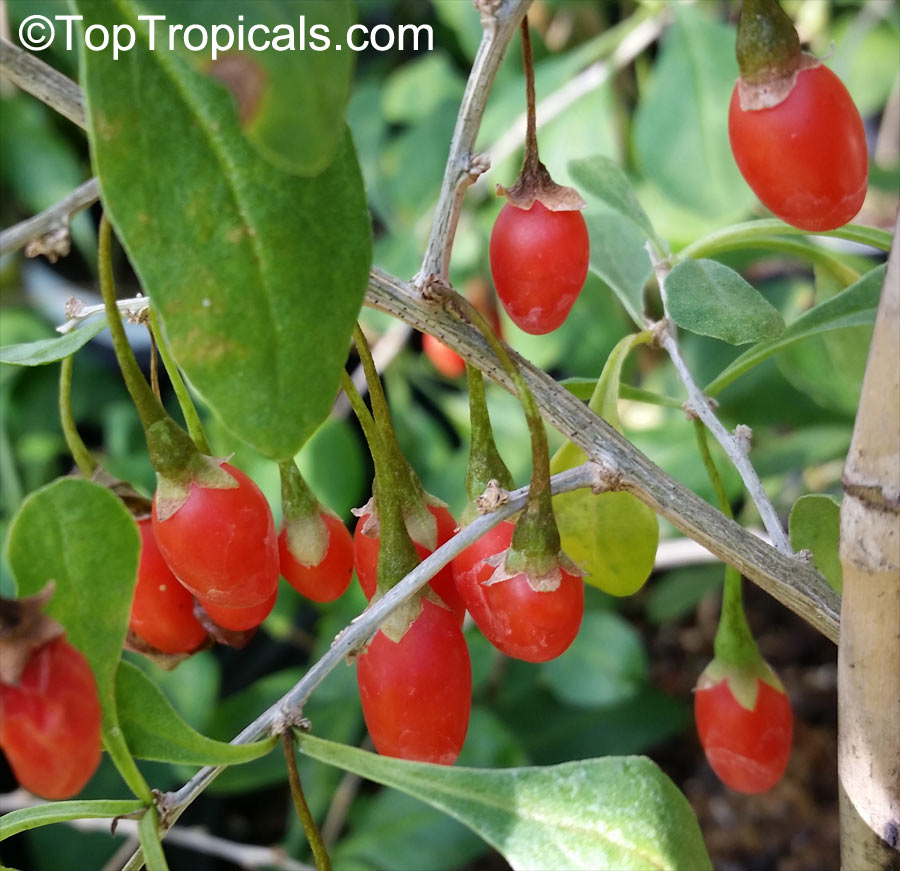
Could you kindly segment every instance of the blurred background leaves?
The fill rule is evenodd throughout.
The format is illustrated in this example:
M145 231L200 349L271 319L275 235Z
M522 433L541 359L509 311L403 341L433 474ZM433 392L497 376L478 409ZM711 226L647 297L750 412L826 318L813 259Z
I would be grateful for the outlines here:
M647 21L658 21L661 37L562 110L538 130L543 161L560 182L572 183L569 162L602 154L621 165L658 233L677 249L730 222L765 214L732 165L723 118L735 74L732 46L737 2L636 2L632 0L536 0L531 12L538 104L552 103L573 79L608 58L617 45L603 34L614 25L624 33ZM475 691L472 722L461 763L482 766L545 764L609 754L646 753L672 759L692 748L689 688L697 674L677 676L709 653L704 614L715 609L721 566L660 568L639 596L620 602L589 588L583 634L564 658L540 667L505 659L469 629ZM355 141L375 226L375 265L407 278L419 269L462 89L482 31L477 15L464 0L359 0L356 14L368 26L429 23L434 29L434 51L358 54L346 114ZM753 460L782 518L807 493L838 495L871 327L859 326L799 342L742 376L721 392L719 414L728 427L744 422L754 428ZM167 674L127 653L159 685L183 718L202 733L226 741L289 688L365 603L355 582L347 596L331 605L312 605L283 588L276 608L248 649L204 651ZM310 807L334 838L336 869L499 868L503 862L461 825L401 793L356 782L336 770L301 756L299 763ZM822 56L835 44L829 65L844 78L864 116L873 156L870 193L859 222L890 228L896 211L900 178L897 143L899 5L885 0L783 0L811 50ZM468 441L467 403L462 382L442 378L421 353L419 335L411 334L383 374L400 442L427 489L461 510ZM53 203L91 174L85 136L33 99L0 81L0 224L6 227ZM638 265L615 258L635 247L614 218L598 210L592 229L595 269L565 325L550 336L526 336L503 317L504 336L514 348L558 378L597 378L614 344L632 328L619 285ZM57 420L57 365L0 368L0 536L24 495L72 468ZM95 209L74 221L72 253L52 268L14 254L0 261L0 346L53 336L67 295L87 299L95 283ZM149 493L155 484L138 423L102 332L74 360L73 405L81 434L111 472ZM307 861L306 843L289 807L282 760L274 754L227 771L183 819L239 841L284 844L291 855ZM318 496L351 523L350 509L367 500L373 471L355 422L332 416L307 442L297 459ZM788 323L841 290L832 277L790 253L748 249L715 258L747 280ZM618 403L625 435L665 470L711 502L715 500L682 410L625 399ZM450 266L454 285L488 277L487 243L500 203L493 184L513 181L522 153L513 140L467 196ZM116 847L109 837L57 826L0 846L3 860L18 867L59 868L77 854L80 867L101 867ZM356 745L365 738L352 669L339 669L316 691L305 711L319 736ZM524 113L521 61L516 39L497 76L478 146L493 151ZM527 429L516 401L490 384L488 398L498 444L518 483L531 471ZM212 448L254 476L278 512L278 470L206 415ZM682 399L684 390L660 353L642 347L629 357L623 377L628 384ZM711 337L682 333L683 350L699 384L709 383L743 351ZM740 523L759 525L734 472L712 448ZM28 14L66 14L66 4L44 0L6 0L11 30ZM194 769L148 762L141 765L154 787L175 789ZM829 243L829 252L862 275L880 261L860 246ZM125 797L124 789L106 760L84 797ZM211 858L172 849L172 868L232 868ZM76 57L54 45L42 58L76 78ZM365 308L361 318L374 341L394 322ZM117 268L122 296L140 289L121 256ZM149 346L137 331L133 341L146 366ZM0 592L9 595L12 584L4 556ZM657 304L652 281L645 289L651 312ZM798 662L810 653L801 645L788 650ZM661 523L664 542L675 531ZM551 430L551 451L562 442ZM14 785L6 772L0 790Z

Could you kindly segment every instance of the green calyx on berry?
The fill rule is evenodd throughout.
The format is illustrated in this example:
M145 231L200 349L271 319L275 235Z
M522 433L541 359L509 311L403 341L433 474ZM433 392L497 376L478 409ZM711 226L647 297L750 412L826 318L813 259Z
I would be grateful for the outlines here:
M326 556L330 538L328 528L321 514L328 510L320 503L305 481L297 466L291 459L280 463L281 486L283 521L289 551L296 561L307 566L319 565Z
M375 466L375 482L372 488L380 541L377 568L377 592L383 596L419 564L420 560L407 527L407 514L411 501L411 490L415 490L412 470L400 451L391 422L387 403L368 343L358 324L354 332L354 340L366 375L373 411L371 415L346 371L342 377L342 384L363 429ZM436 529L430 540L436 543L437 534ZM428 511L422 498L422 511Z
M483 374L473 366L467 365L466 372L469 396L471 444L465 480L468 501L461 519L461 526L467 525L478 515L477 500L493 482L506 490L512 489L514 485L513 479L496 446L486 400Z
M550 499L549 487L538 499L529 501L516 523L511 542L502 564L495 571L487 583L493 584L524 574L531 588L537 592L557 590L562 580L562 572L579 577L584 573L561 551L560 538Z
M771 667L761 657L753 663L743 666L732 665L715 658L707 666L698 679L695 690L709 689L725 680L733 697L741 706L750 711L755 710L758 696L760 682L766 683L781 693L785 692L783 685Z
M783 687L775 674L762 657L747 622L742 603L740 574L733 568L727 565L720 620L714 642L715 657L698 681L697 689L702 689L727 680L734 697L742 706L750 710L755 708L759 680L764 681L779 691L784 692Z
M741 107L744 111L751 111L772 108L785 100L793 89L799 71L821 65L819 60L801 51L799 38L791 20L781 8L777 0L744 0L739 20L736 44L736 52L740 73L738 88Z
M530 210L536 201L551 211L569 211L585 209L585 200L572 188L555 183L544 165L540 160L536 132L534 70L527 14L522 20L521 29L523 61L526 80L527 119L525 154L522 170L515 183L509 188L497 184L497 194L505 196L512 205L524 210Z

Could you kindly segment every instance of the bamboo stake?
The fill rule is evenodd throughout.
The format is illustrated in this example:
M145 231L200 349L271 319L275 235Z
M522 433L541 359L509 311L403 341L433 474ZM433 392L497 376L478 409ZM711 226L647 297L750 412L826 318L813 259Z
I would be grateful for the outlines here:
M838 768L842 792L841 813L842 867L847 871L900 868L900 639L900 241L895 233L867 364L851 446L844 469L840 551L843 568L843 592L839 654L839 733Z

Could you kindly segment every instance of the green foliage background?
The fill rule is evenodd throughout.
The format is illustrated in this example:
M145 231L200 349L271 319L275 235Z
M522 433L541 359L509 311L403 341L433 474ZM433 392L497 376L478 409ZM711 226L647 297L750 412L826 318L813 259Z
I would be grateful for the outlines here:
M534 7L537 100L542 100L611 52L608 26L670 14L662 39L540 128L542 160L562 184L585 181L574 161L605 155L625 170L657 232L676 250L723 225L763 213L730 160L724 110L736 73L732 50L736 3L637 3L627 0L543 0ZM475 695L470 735L459 764L486 767L560 763L576 758L648 752L690 727L689 698L674 698L653 683L643 640L631 623L662 623L689 613L718 587L717 574L681 569L655 578L641 597L622 603L588 587L584 633L561 659L542 668L500 659L474 629L469 632ZM357 11L363 23L431 23L435 33L434 52L357 55L346 111L374 221L374 264L405 278L418 270L462 89L481 32L477 15L464 0L361 0ZM870 329L863 319L840 331L803 338L721 389L719 412L726 425L749 424L754 430L754 463L783 518L805 493L840 494L840 468L849 443ZM283 590L275 610L248 650L203 652L169 673L128 655L160 687L181 717L206 736L226 741L289 688L365 603L355 583L341 602L316 607ZM629 331L650 269L639 232L606 204L589 200L593 273L566 324L552 336L526 336L504 318L503 333L514 348L559 378L597 378L613 346ZM437 375L413 335L383 376L401 445L429 491L461 510L467 446L467 400L461 384ZM353 801L333 857L336 869L462 868L488 850L484 843L455 821L395 790L366 788ZM0 222L5 227L51 204L92 173L83 133L29 97L11 89L0 92ZM0 533L28 493L71 469L57 419L57 366L0 366ZM899 6L885 2L884 15L862 16L861 3L785 0L816 54L836 43L829 65L844 78L873 131L898 75ZM96 244L92 221L84 214L73 224L73 253L54 267L16 255L0 260L0 346L53 337L66 295L88 298L95 280ZM138 423L102 335L75 357L73 410L84 437L112 473L150 492L154 482ZM297 456L318 496L345 517L367 498L372 472L363 441L351 419L332 417L321 426ZM761 249L716 255L753 285L787 325L843 288L831 269L811 268L806 258ZM624 433L661 467L710 501L715 501L694 444L692 425L679 409L624 400L618 405ZM467 195L450 268L455 287L489 277L486 243L500 204L492 185L513 181L522 153L513 147ZM321 737L356 745L365 735L352 671L339 668L303 710ZM284 782L283 761L275 754L227 770L192 814L215 827L226 803L271 799L268 789ZM115 847L109 839L59 826L22 835L35 868L59 868L77 854L79 867L100 867ZM516 40L499 72L478 145L494 146L523 111L521 63ZM489 385L488 393L498 444L518 483L527 481L530 458L526 426L515 400ZM213 448L252 475L278 510L278 474L274 463L233 437L213 415L205 416ZM710 384L745 348L684 331L682 347L699 383ZM683 396L675 375L659 354L641 348L625 363L626 382L667 396ZM873 164L866 223L890 223L898 191L897 164ZM301 757L301 772L313 815L323 820L342 775L337 769ZM282 841L290 854L306 859L304 835L285 804L282 818L255 837ZM141 763L148 781L159 789L176 788L195 770L184 764ZM714 449L740 523L759 525L736 476ZM106 760L84 797L125 798L128 792ZM862 275L878 263L859 248L828 248L846 268ZM32 12L66 13L62 3L10 1L11 25ZM76 79L76 55L53 49L44 58ZM375 333L398 327L388 317L363 309L362 322ZM139 289L123 258L118 265L123 295ZM171 866L199 868L197 856L176 854ZM3 563L0 592L11 592L10 568ZM562 442L551 430L551 451Z

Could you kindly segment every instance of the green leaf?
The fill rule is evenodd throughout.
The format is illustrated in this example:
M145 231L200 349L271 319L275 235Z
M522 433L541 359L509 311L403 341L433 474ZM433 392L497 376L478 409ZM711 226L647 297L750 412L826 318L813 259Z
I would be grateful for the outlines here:
M551 690L562 702L583 707L607 707L617 705L637 695L646 682L648 673L648 658L641 638L631 625L617 614L610 611L592 611L585 614L578 635L569 648L559 657L541 665L540 672Z
M380 790L366 806L364 814L360 814L348 834L342 836L331 855L334 867L340 869L374 868L395 871L445 871L449 868L466 868L478 854L488 851L487 844L455 820L414 798L393 790Z
M156 871L168 871L168 865L162 847L158 814L155 806L151 805L138 823L139 840L147 868Z
M142 810L144 806L139 800L73 800L47 803L12 811L0 818L0 842L22 832L53 823L92 818L115 818Z
M583 581L614 596L630 596L642 587L652 571L658 546L659 530L657 518L653 510L628 492L591 493L586 489L553 497L553 504L560 532L562 549L585 573Z
M859 281L797 318L777 339L757 345L738 357L715 378L705 389L706 394L715 395L747 371L782 350L810 336L834 330L873 324L884 278L885 266L880 265L864 275Z
M102 317L69 333L61 336L19 344L7 345L0 348L0 363L22 366L36 366L57 362L73 354L102 331L106 326L106 317Z
M394 123L414 124L424 120L447 99L460 101L466 84L447 54L430 53L417 56L393 70L386 80L382 93L381 108L385 119Z
M742 215L754 200L752 193L741 177L731 154L727 130L727 108L738 73L734 50L735 30L718 22L703 7L674 2L670 7L674 14L674 20L663 41L648 84L638 104L634 119L634 145L636 161L642 172L674 202L696 213L724 222L726 217Z
M652 509L628 492L607 492L598 494L583 489L553 496L553 503L563 551L585 572L584 581L610 594L620 596L631 595L643 585L653 568L659 537L658 521ZM589 407L616 429L622 431L617 409L622 366L631 348L651 340L648 331L622 338L613 350L594 389ZM565 442L551 459L551 473L555 474L587 462L587 454L572 442Z
M625 383L619 383L619 398L627 399L670 408L681 408L684 400L679 400L672 397L643 388L637 388ZM596 379L575 376L562 380L558 383L579 399L586 401L590 399L596 389Z
M87 97L92 154L101 184L102 199L145 289L154 302L174 356L193 385L233 433L270 458L292 457L331 409L351 334L362 302L371 255L371 228L352 139L344 131L329 167L311 179L283 173L259 156L243 137L230 100L220 87L194 71L177 55L148 49L143 43L114 60L110 52L82 51L83 82ZM109 28L124 21L144 35L146 31L131 0L73 0L87 27L96 23ZM153 94L153 99L134 99L135 94Z
M636 325L644 327L644 287L652 273L652 267L645 246L645 235L629 220L601 206L596 210L586 210L584 217L588 227L591 245L589 268L609 286Z
M665 243L660 240L649 218L638 200L629 180L617 162L602 155L596 155L589 158L571 161L569 165L569 171L579 186L579 193L601 200L611 209L632 222L642 233L646 239L651 241L660 253L666 250Z
M806 549L812 551L813 563L836 592L842 593L842 566L839 554L840 520L840 502L829 495L811 494L799 498L794 504L789 517L789 528L791 544L795 551Z
M251 761L268 753L275 746L275 737L248 744L235 745L211 739L197 732L180 717L162 692L147 675L131 663L122 662L116 676L116 694L120 723L129 747L135 757L161 762L184 763L194 765L227 765Z
M166 14L165 26L199 24L208 30L219 24L217 58L213 58L212 37L208 48L199 52L180 52L194 67L223 83L234 95L241 125L250 142L264 158L286 172L312 176L327 168L343 135L343 113L349 94L355 56L354 51L336 49L355 20L353 4L348 0L273 0L248 4L239 0L147 0L131 0L122 7L136 14ZM245 35L246 50L238 49L240 26L247 36L255 26L256 45L272 42L268 50L251 50ZM222 26L227 23L234 33L233 46L226 48L230 35ZM326 34L332 46L327 50L318 50ZM296 47L289 50L275 50L288 45Z
M307 735L297 737L300 752L417 797L467 825L499 851L514 869L618 869L672 868L711 869L695 815L683 795L652 761L643 757L607 757L545 767L494 769L449 767L391 759Z
M50 579L55 582L55 593L45 611L65 626L68 640L85 655L94 674L103 715L104 744L134 791L142 798L145 787L125 747L118 724L114 683L128 624L139 559L140 540L135 521L121 500L106 488L88 481L72 477L60 479L27 496L11 525L6 551L20 597L38 593Z
M35 595L50 580L55 581L55 593L45 610L65 626L68 640L85 654L95 675L102 700L112 708L114 676L125 638L136 577L140 544L136 524L121 500L107 489L83 479L62 478L28 495L11 525L8 542L8 557L20 597Z
M662 578L656 579L646 598L645 612L648 620L657 625L682 618L695 609L701 600L713 591L720 591L722 584L722 575L721 566L717 563L712 565L694 565L669 571Z
M666 281L670 314L677 325L692 332L717 338L734 345L776 338L784 332L784 322L777 310L754 288L732 269L716 261L708 260L689 260L681 263L672 270Z

